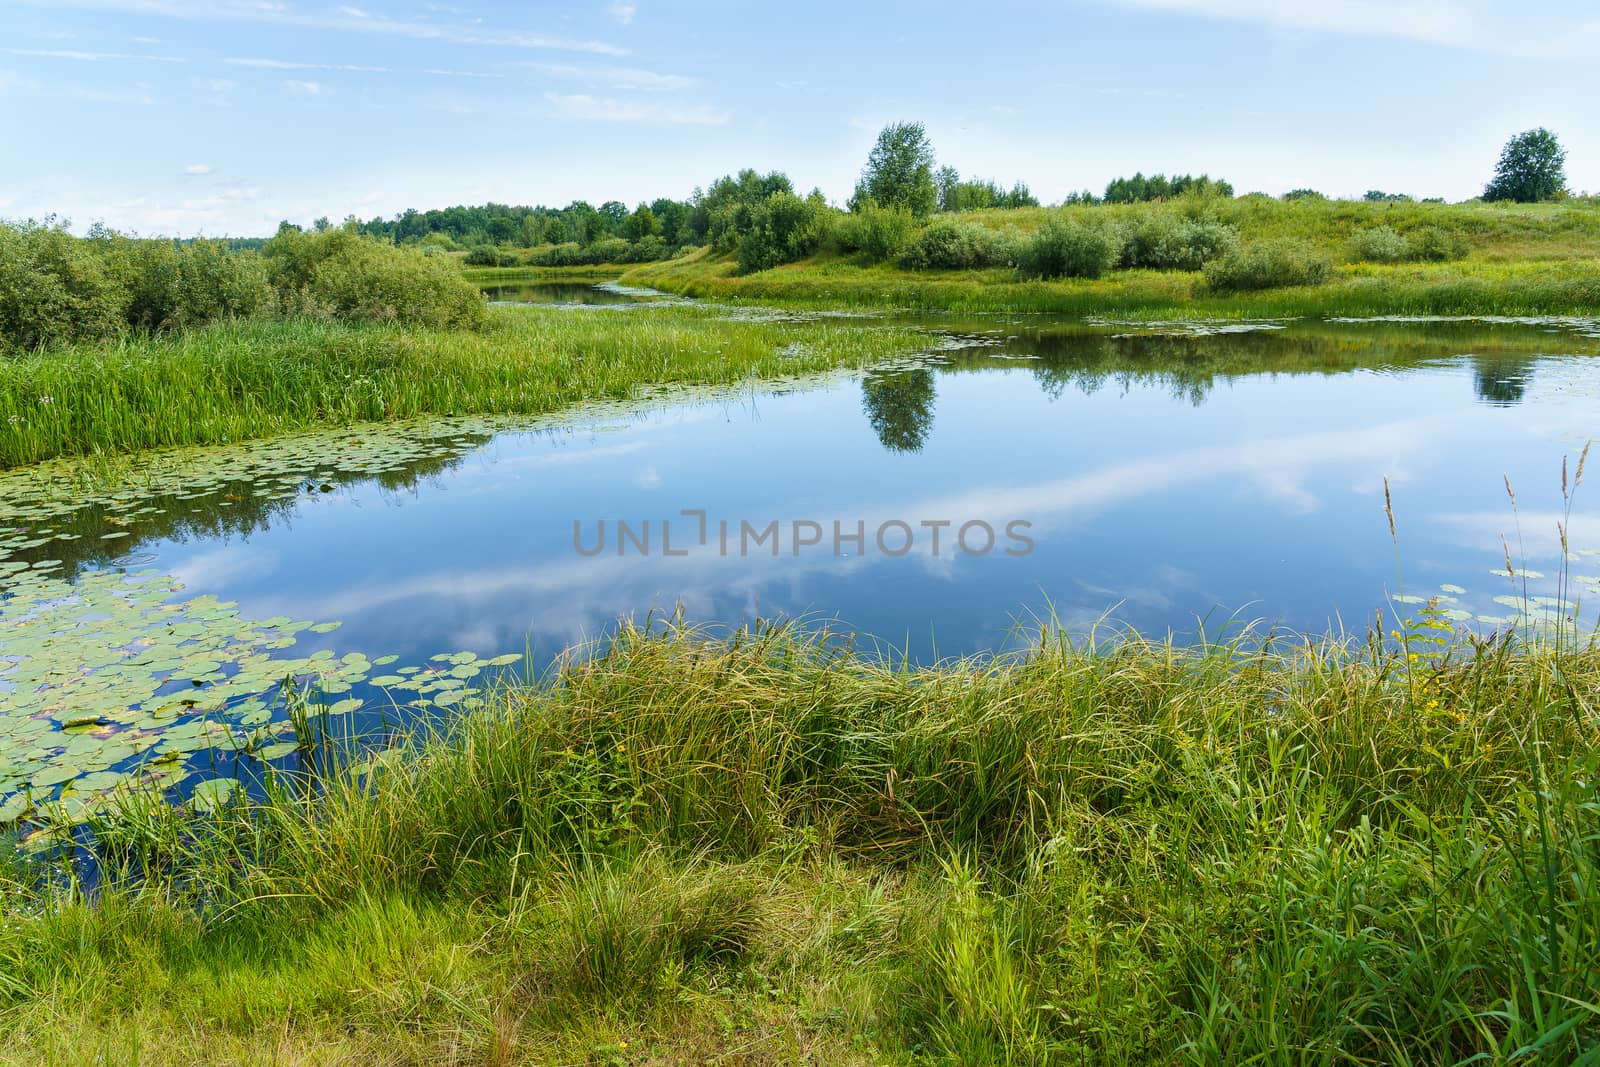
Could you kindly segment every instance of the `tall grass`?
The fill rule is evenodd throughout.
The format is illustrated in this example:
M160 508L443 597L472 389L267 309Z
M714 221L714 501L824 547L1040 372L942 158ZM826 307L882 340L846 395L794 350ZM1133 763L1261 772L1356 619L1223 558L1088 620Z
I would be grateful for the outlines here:
M490 308L484 330L446 329L394 324L354 324L302 319L239 322L161 337L38 351L0 360L0 465L18 465L56 456L235 441L308 427L427 414L543 413L585 400L630 397L646 385L730 383L751 376L776 377L827 369L908 351L922 342L921 333L858 323L733 321L711 310L679 307L582 314L535 308Z
M1030 654L897 669L822 635L772 627L718 638L678 627L623 628L614 639L532 684L504 686L454 725L360 775L336 776L315 796L286 789L202 821L154 803L102 828L108 882L97 904L80 904L18 877L0 927L0 1023L12 1031L8 1051L43 1056L78 1042L138 1040L153 1061L174 1032L229 1048L253 1040L379 1049L393 1058L632 1063L744 1053L747 1062L792 1062L804 1047L828 1062L1067 1063L1589 1063L1600 1043L1600 804L1593 795L1600 654L1591 646L1460 640L1426 647L1367 640L1243 640L1186 649L1129 637L1076 647L1048 628Z
M808 307L892 308L950 311L1022 311L1084 316L1120 315L1134 318L1421 315L1591 315L1600 304L1600 265L1588 259L1505 261L1481 258L1448 263L1350 264L1337 268L1329 282L1248 292L1217 292L1208 287L1204 275L1191 271L1120 270L1098 278L1023 281L1011 270L909 273L887 265L865 265L845 257L821 257L750 276L734 277L732 264L702 254L628 272L624 282L702 298Z
M1094 232L1120 237L1121 266L1135 269L1055 281L1027 281L1023 274L1054 274L1018 256L1023 273L1008 269L970 270L978 263L968 256L940 274L938 257L912 256L901 271L883 262L920 239L909 219L892 246L868 248L862 240L835 239L837 251L739 278L730 259L700 253L635 269L626 276L630 282L694 296L804 305L891 306L922 309L1027 311L1167 317L1189 314L1220 316L1437 314L1587 314L1600 305L1600 209L1585 201L1530 205L1383 203L1200 196L1163 204L1088 205L965 212L936 218L934 237L975 227L989 228L1004 243L1048 245L1049 234ZM1291 251L1284 261L1339 264L1329 279L1324 270L1244 270L1275 247ZM1220 256L1236 260L1223 285L1211 287L1195 270ZM1397 238L1381 257L1368 256L1369 232L1382 227ZM1265 279L1274 287L1247 293L1225 282L1233 278ZM861 221L848 215L840 226Z

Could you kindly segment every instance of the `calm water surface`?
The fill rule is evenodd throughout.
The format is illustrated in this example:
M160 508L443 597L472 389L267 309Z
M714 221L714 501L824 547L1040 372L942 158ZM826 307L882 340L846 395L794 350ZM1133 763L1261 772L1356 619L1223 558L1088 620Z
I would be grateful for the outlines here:
M1549 334L1550 354L1495 354L1516 327L1317 326L1203 337L1058 334L1037 325L1001 324L985 345L946 354L926 367L837 381L779 395L751 394L593 421L577 416L565 430L501 434L441 471L397 489L357 483L307 501L247 536L148 540L137 547L194 591L240 601L242 613L343 620L337 645L418 655L445 649L552 651L603 632L618 616L682 607L692 619L732 623L758 615L826 617L926 657L997 647L1019 620L1049 611L1076 629L1107 616L1158 634L1239 615L1301 630L1364 621L1402 581L1424 593L1448 582L1490 596L1507 592L1488 572L1504 564L1500 536L1518 537L1503 477L1520 489L1522 543L1532 565L1553 564L1561 461L1600 427L1600 361L1559 351L1575 338ZM999 533L996 549L983 558L931 544L929 522L985 520ZM897 558L876 546L873 530L898 518L917 534L912 552ZM783 542L777 559L764 543L738 552L739 522L759 529L778 519ZM1580 496L1574 543L1600 548L1600 496L1588 507ZM632 539L618 551L617 521L655 528L649 556ZM793 553L792 521L817 521L824 543ZM1383 510L1383 478L1392 484L1400 536L1400 567ZM1003 527L1028 522L1032 553L1012 557ZM713 532L702 550L685 509L705 510ZM678 557L660 553L660 520L674 521ZM835 520L846 534L866 523L867 544L831 543ZM720 519L736 532L725 556L714 533Z
M993 316L945 323L962 345L913 364L775 393L761 389L627 414L573 415L567 424L462 443L414 470L342 481L269 510L244 505L185 524L181 509L207 509L201 497L114 545L118 557L181 579L185 597L208 594L237 603L240 616L342 621L331 635L302 635L301 646L421 661L444 649L490 655L530 648L539 663L571 643L602 634L621 616L682 609L691 619L728 625L759 616L827 619L924 660L1005 647L1018 625L1049 615L1079 632L1106 618L1156 634L1220 630L1232 617L1302 630L1365 626L1389 594L1450 592L1452 609L1475 621L1505 614L1502 533L1522 564L1555 576L1562 455L1575 455L1600 427L1600 342L1573 324L1295 322L1199 337L1180 327L1095 326ZM936 554L922 522L985 520L1002 534L995 550L979 558L953 549L949 527ZM781 553L719 551L716 524L763 526L776 519L785 531ZM1600 487L1584 487L1571 518L1573 548L1600 549ZM896 557L878 549L871 531L897 519L916 530L914 550ZM651 552L617 551L616 521L652 528ZM73 543L77 566L109 566L113 550L90 538ZM833 522L867 526L867 544L832 551ZM792 551L793 521L817 522L823 543ZM1004 527L1023 521L1032 552L1008 556ZM685 509L705 512L712 534L702 547ZM1393 490L1398 552L1384 513L1384 477ZM661 520L672 519L675 556L661 554ZM605 521L605 552L585 557L574 542L592 548ZM1578 555L1575 571L1600 572L1600 558ZM538 296L584 303L562 286ZM1505 494L1506 476L1519 491L1516 517Z

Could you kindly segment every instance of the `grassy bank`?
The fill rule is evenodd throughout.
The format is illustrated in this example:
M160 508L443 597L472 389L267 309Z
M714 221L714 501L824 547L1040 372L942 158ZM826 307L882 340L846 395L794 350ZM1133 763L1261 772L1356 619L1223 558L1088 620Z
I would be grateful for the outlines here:
M1203 220L1234 234L1242 250L1287 245L1328 268L1328 278L1315 284L1277 286L1254 291L1220 291L1202 270L1117 269L1094 278L1034 279L1007 265L965 270L911 270L897 264L893 254L845 253L833 244L798 262L743 275L734 256L702 253L630 269L623 280L691 296L811 306L893 307L981 311L1036 311L1078 315L1129 315L1134 317L1430 314L1593 314L1600 305L1600 207L1587 202L1551 204L1383 204L1318 200L1286 203L1247 197L1161 204L1101 205L1061 209L988 210L941 217L965 233L995 231L1022 245L1052 219L1083 231L1114 232L1134 240L1143 228ZM1374 261L1360 239L1379 231L1420 247L1424 238L1460 256L1442 261Z
M450 413L543 413L588 400L630 397L647 385L731 383L751 377L778 378L864 362L913 349L925 340L919 332L845 321L781 322L729 319L709 309L677 307L588 314L542 308L490 308L481 330L301 319L260 319L162 335L35 351L0 360L0 466L24 464L59 455L114 453L156 447L236 441L321 425Z
M1026 657L898 671L789 630L710 640L693 633L624 631L611 646L534 686L505 688L453 729L307 801L285 782L273 800L199 821L153 802L103 830L110 886L89 906L18 873L0 891L0 1027L15 1061L417 1063L1331 1063L1592 1062L1600 1052L1600 809L1593 792L1600 655L1491 644L1389 651L1376 644L1181 649L1132 641L1088 652L1047 639Z

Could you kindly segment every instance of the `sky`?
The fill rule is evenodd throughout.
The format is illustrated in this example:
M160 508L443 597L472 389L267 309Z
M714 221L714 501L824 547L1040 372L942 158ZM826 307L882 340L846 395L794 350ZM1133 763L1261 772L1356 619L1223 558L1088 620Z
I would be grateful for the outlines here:
M1008 184L1021 178L1047 203L1131 172L1205 172L1231 180L1239 193L1308 187L1352 197L1371 189L1463 200L1480 192L1507 137L1537 125L1552 128L1567 148L1569 187L1600 192L1600 5L1588 0L1517 4L1496 0L1010 0L811 0L799 5L730 0L596 0L524 3L448 0L0 0L0 218L66 217L79 232L94 222L149 235L268 235L280 220L381 216L460 203L547 204L681 198L740 167L785 171L803 191L817 186L836 203L848 197L877 131L888 121L924 121L942 165Z

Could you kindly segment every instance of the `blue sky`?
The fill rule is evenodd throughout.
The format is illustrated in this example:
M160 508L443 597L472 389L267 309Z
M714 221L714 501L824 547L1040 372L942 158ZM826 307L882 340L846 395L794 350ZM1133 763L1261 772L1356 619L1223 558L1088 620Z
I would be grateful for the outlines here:
M78 229L95 220L146 233L265 234L280 220L373 215L466 202L564 203L678 196L742 166L779 170L841 202L848 195L877 128L896 119L924 120L942 160L973 176L1026 181L1047 202L1134 170L1207 172L1271 194L1306 185L1340 196L1380 189L1461 199L1479 192L1506 137L1536 124L1554 128L1569 149L1569 185L1599 191L1600 5L1580 0L1524 5L1491 0L1114 0L740 3L729 0L612 0L525 4L430 0L0 0L0 217L66 215Z

